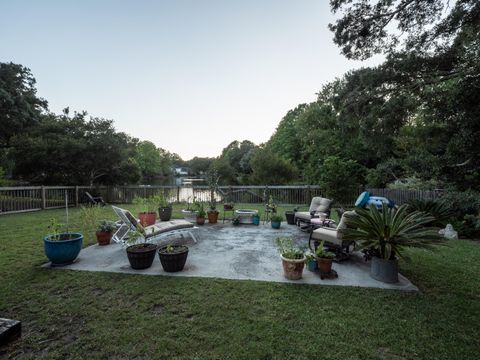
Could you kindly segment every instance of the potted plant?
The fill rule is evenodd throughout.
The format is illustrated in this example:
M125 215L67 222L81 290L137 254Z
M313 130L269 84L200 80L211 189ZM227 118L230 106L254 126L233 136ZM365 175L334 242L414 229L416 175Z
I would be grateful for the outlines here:
M199 202L201 203L196 203L197 208L196 219L196 223L199 225L204 225L205 221L206 214L203 203Z
M300 249L294 246L293 239L284 237L280 237L276 239L276 244L281 257L284 272L284 276L288 279L293 280L297 280L302 278L305 261L306 259L303 251Z
M117 228L115 222L107 220L103 220L99 222L96 233L97 240L98 246L102 246L110 244L111 239L113 235L113 233L116 229Z
M130 264L133 269L145 269L151 267L154 260L156 251L157 249L157 245L151 243L147 243L145 237L143 236L142 229L137 229L136 231L132 231L129 235L128 242L133 244L126 248L127 256ZM143 238L144 242L137 243L139 238Z
M354 210L358 216L347 218L347 228L339 230L345 240L355 240L359 249L363 250L366 259L371 261L371 276L377 280L388 283L398 282L398 258L408 259L402 250L406 248L415 248L433 249L433 245L441 244L442 240L438 233L438 228L428 226L434 219L431 215L418 211L408 212L408 205L402 205L398 209L390 208L384 203L380 210L372 204L369 209L358 208Z
M147 226L155 224L156 220L156 216L157 202L154 197L145 198L135 197L132 203L142 208L138 215L141 224Z
M252 224L255 225L259 225L260 223L260 216L257 212L257 214L254 214L252 217Z
M335 253L332 252L324 249L324 242L323 240L317 248L315 253L316 257L316 259L319 271L326 274L331 273L332 269L332 264L334 256L335 258Z
M288 224L290 225L294 225L295 223L294 218L295 220L295 212L297 211L296 207L293 211L286 211L285 214L286 219Z
M271 227L275 229L279 229L282 221L283 219L283 217L277 214L273 214L271 217Z
M209 209L207 213L209 223L215 224L216 222L217 224L219 212L216 209L216 204L215 200L214 200L209 203Z
M218 190L218 183L219 179L218 172L214 165L211 170L207 174L207 181L210 193L209 211L207 212L209 223L217 223L219 213L216 209L216 194Z
M184 219L190 222L196 222L197 212L198 211L193 208L193 204L191 203L187 200L187 208L181 210ZM196 204L195 200L194 198L194 203Z
M185 264L187 259L189 250L187 246L181 245L166 245L158 250L159 259L165 272L177 272L183 270Z
M68 231L68 224L65 232L59 232L63 225L57 222L56 219L52 218L48 227L51 233L51 234L44 237L44 250L47 257L51 262L52 266L61 266L71 264L76 259L82 248L84 236L80 233L72 233Z
M310 251L307 253L305 253L305 263L306 265L308 270L313 272L317 270L318 268L317 261L315 255Z
M162 194L159 194L155 196L156 204L157 202L159 216L161 221L168 221L171 219L172 215L172 205L167 201L166 197Z

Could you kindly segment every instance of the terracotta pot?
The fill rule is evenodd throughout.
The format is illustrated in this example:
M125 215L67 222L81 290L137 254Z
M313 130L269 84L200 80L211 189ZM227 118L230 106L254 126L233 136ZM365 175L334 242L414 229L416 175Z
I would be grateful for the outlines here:
M98 245L101 246L109 245L113 234L112 232L97 231L96 233L97 241Z
M197 215L196 219L196 223L199 225L204 225L205 221L205 217L198 217Z
M213 224L217 223L219 212L217 211L210 211L207 213L208 217L208 221Z
M317 256L317 262L319 271L322 273L330 273L332 268L332 263L333 259L329 258L318 258Z
M140 224L141 224L144 226L154 225L156 221L156 212L140 212L139 215Z
M305 264L305 256L301 259L288 259L281 256L284 273L284 275L287 279L292 280L298 280L302 278L304 266Z

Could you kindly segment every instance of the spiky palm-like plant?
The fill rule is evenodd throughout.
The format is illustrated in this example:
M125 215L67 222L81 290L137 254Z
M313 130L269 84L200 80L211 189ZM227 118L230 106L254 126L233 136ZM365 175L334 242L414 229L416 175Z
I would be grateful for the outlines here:
M411 247L429 249L433 249L433 245L441 244L442 240L438 233L438 229L427 225L432 223L433 217L423 212L415 211L409 213L407 210L408 205L403 205L397 209L388 208L384 203L380 211L372 204L369 209L356 209L357 216L348 218L346 229L338 230L343 234L343 239L356 241L359 247L368 251L371 255L379 257L383 259L395 259L395 255L404 259L408 258L403 254L403 249Z

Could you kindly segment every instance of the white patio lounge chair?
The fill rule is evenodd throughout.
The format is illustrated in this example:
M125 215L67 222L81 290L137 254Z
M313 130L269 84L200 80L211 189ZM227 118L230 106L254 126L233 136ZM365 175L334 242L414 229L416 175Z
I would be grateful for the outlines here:
M163 236L183 234L187 232L196 244L197 240L192 231L197 229L193 224L185 220L174 220L154 223L156 224L144 227L143 227L135 217L127 210L114 206L111 207L121 220L121 224L113 236L112 240L126 247L129 232L137 230L142 234L143 239L139 239L149 242L156 242Z

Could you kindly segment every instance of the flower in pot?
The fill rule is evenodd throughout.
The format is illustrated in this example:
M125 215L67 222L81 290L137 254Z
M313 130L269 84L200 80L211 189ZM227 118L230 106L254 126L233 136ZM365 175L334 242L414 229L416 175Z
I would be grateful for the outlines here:
M275 214L274 213L271 217L271 227L275 229L279 229L282 221L283 219L283 217L279 215Z
M344 240L353 240L364 253L367 260L372 259L371 276L377 280L388 283L398 282L398 258L409 260L402 250L409 248L433 249L435 245L441 244L442 240L438 233L438 229L430 226L434 218L426 213L415 211L408 213L408 205L403 205L396 209L383 204L380 210L372 204L369 209L355 208L356 216L347 218L347 227L338 231L342 234Z
M196 219L196 223L199 225L204 225L205 221L206 213L203 203L196 203L197 208Z
M133 198L133 204L137 206L141 209L138 215L141 224L143 224L147 226L155 224L156 220L156 216L157 202L154 197L144 198L138 197Z
M132 244L126 248L127 256L130 264L133 269L145 269L151 267L154 260L156 251L157 249L157 245L151 243L147 243L145 237L143 236L145 232L144 228L140 225L138 225L136 230L129 233L128 242ZM143 242L140 240L143 239Z
M327 274L331 273L332 269L332 264L334 256L335 258L335 253L332 252L324 249L324 241L322 241L316 250L315 255L316 255L316 259L319 271L322 273Z
M294 245L292 238L282 237L278 237L276 241L277 248L280 253L284 272L284 276L288 279L293 280L297 280L302 278L303 271L306 259L303 251Z
M184 266L186 262L189 250L187 246L183 245L169 245L159 248L158 252L160 261L165 272L177 272L183 270Z
M157 203L159 216L161 221L168 221L171 219L172 213L172 206L167 200L164 194L159 194L154 197L154 198L156 202Z
M111 239L113 235L113 233L117 228L115 222L107 220L103 220L99 222L96 233L97 241L98 245L102 246L110 244Z
M51 234L44 237L44 250L47 257L51 262L52 266L60 266L70 264L76 259L82 248L84 236L80 233L73 233L68 231L68 225L65 233L59 230L64 226L56 221L56 219L52 218L48 227Z

